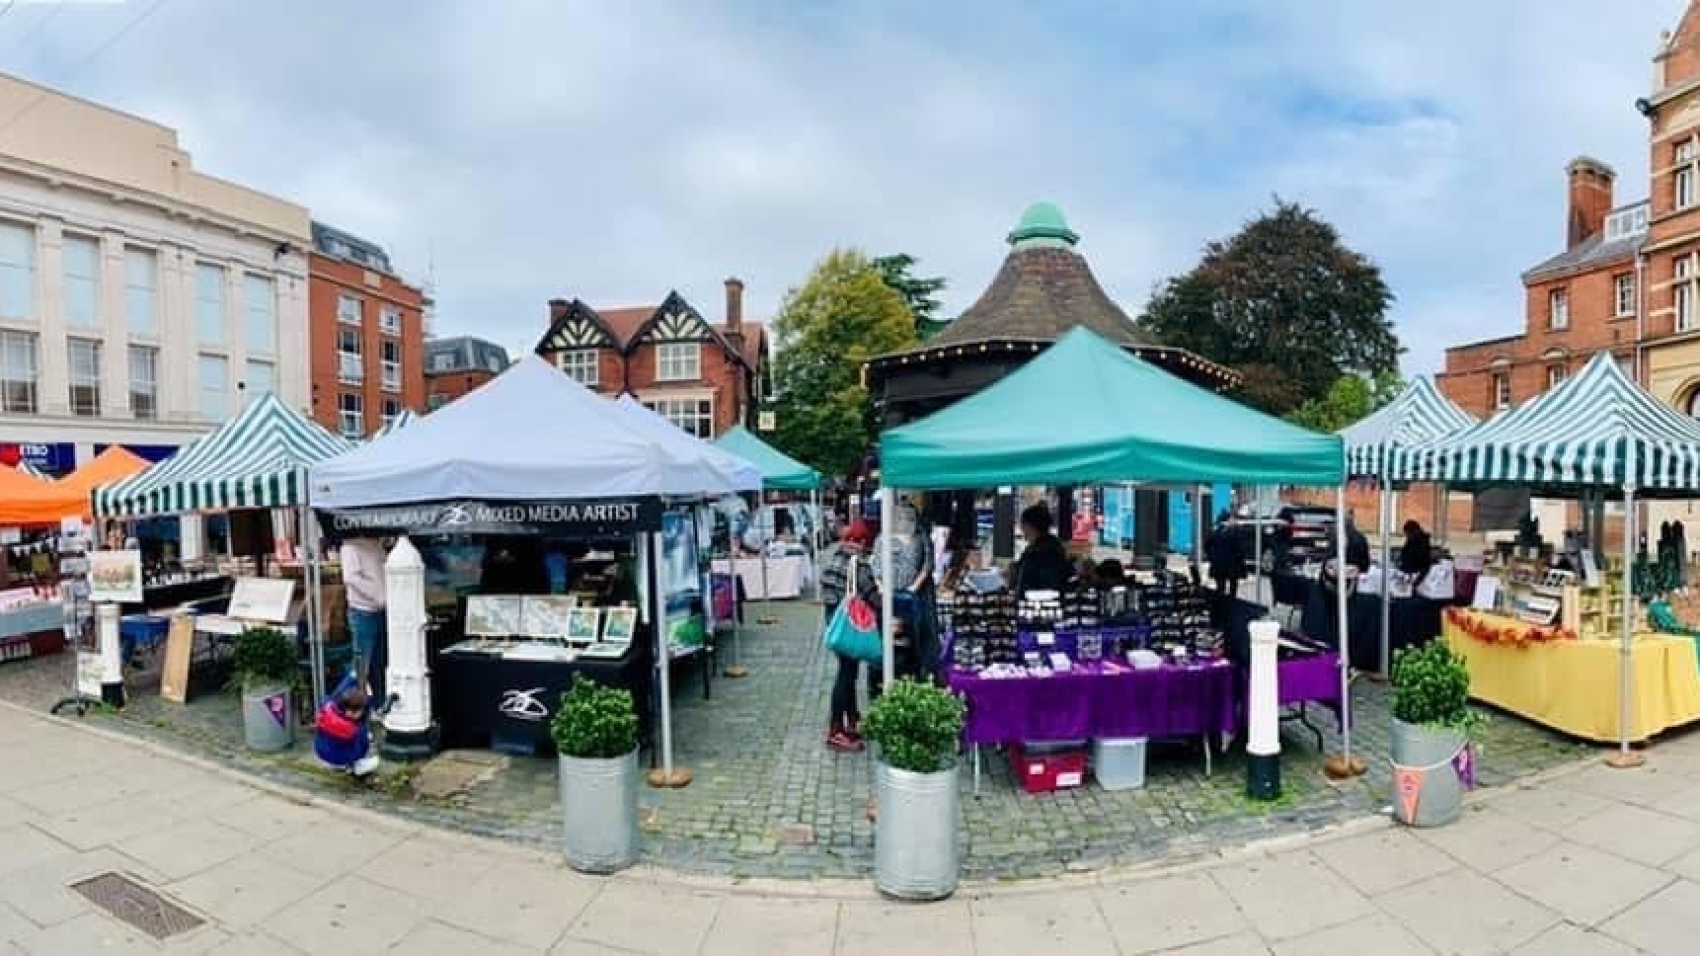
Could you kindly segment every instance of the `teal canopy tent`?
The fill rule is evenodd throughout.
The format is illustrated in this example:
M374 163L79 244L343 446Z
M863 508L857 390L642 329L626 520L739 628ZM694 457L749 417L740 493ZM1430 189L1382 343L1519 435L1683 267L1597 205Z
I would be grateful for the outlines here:
M1134 356L1090 330L1077 328L1018 370L988 388L924 419L883 434L879 445L883 485L908 489L961 489L1011 485L1082 484L1119 481L1196 484L1217 481L1254 485L1340 486L1346 478L1342 439L1295 426L1193 385Z
M751 433L741 425L737 425L715 440L714 445L756 466L762 473L764 490L816 490L822 482L820 473L790 457Z

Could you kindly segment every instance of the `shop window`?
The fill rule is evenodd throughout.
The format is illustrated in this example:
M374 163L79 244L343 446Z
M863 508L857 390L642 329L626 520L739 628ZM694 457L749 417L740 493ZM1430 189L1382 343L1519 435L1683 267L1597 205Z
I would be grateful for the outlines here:
M226 275L223 267L199 262L196 267L196 312L197 344L204 346L223 346L225 342L225 291Z
M567 376L587 387L595 387L599 382L599 351L594 349L577 349L558 352L558 365Z
M152 250L130 247L125 249L125 314L131 334L149 337L157 336L157 257Z
M29 225L0 221L0 318L31 319L35 318L35 229Z
M267 277L249 274L244 276L244 305L247 349L251 352L274 353L277 348L277 330L275 289L273 280Z
M706 399L659 399L645 401L643 404L686 432L699 438L708 439L713 437L713 402Z
M340 382L354 384L363 382L364 374L361 335L359 329L340 329L338 335L338 377Z
M257 396L275 391L276 374L274 364L267 362L250 360L246 364L244 382L245 392L251 396Z
M356 393L339 393L339 424L341 435L351 439L359 439L364 437L363 402L362 396Z
M1633 316L1636 311L1636 276L1630 272L1616 276L1614 280L1614 301L1615 307L1614 314L1618 317L1624 317Z
M64 315L67 326L72 328L89 329L98 328L100 324L99 307L99 276L100 254L98 240L66 233L63 238L62 251L64 278Z
M224 420L228 413L229 371L228 359L220 356L202 354L198 361L199 409L204 420L216 423Z
M6 331L0 333L0 410L7 412L33 413L37 411L37 382L36 337L26 333Z
M69 339L68 344L69 372L69 399L72 413L78 416L95 417L100 414L101 348L100 342L81 339Z
M696 381L701 379L701 345L697 342L668 342L657 345L657 380L662 381Z
M385 391L399 392L401 388L401 375L402 351L400 342L387 339L381 342L381 364L382 386Z
M1556 330L1562 330L1569 328L1568 299L1567 289L1554 289L1549 292L1549 329Z
M157 389L157 349L145 346L130 346L128 351L129 381L129 407L134 418L146 420L158 418Z

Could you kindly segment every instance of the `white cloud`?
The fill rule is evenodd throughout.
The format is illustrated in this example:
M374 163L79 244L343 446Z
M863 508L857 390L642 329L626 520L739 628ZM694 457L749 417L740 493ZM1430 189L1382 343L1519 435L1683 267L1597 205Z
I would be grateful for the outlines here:
M1230 233L1278 193L1314 206L1384 268L1395 289L1410 370L1432 370L1446 343L1518 330L1523 312L1519 272L1556 251L1563 236L1563 164L1576 153L1596 154L1619 168L1621 200L1645 193L1645 127L1630 104L1650 83L1649 56L1659 31L1675 24L1681 0L1649 0L1609 11L1585 0L1258 3L1253 0L1060 5L859 3L850 5L553 1L251 4L174 0L86 71L70 67L142 8L132 3L68 9L23 45L32 11L0 21L0 67L176 125L201 169L302 201L318 216L382 243L416 278L435 259L441 330L485 335L527 349L542 329L544 299L560 294L613 305L655 300L675 286L711 316L720 311L720 279L736 273L748 281L749 313L765 317L831 246L910 252L950 281L949 308L968 306L1000 264L1003 236L1028 201L1053 198L1069 214L1102 281L1133 312L1157 280L1192 264L1202 243Z

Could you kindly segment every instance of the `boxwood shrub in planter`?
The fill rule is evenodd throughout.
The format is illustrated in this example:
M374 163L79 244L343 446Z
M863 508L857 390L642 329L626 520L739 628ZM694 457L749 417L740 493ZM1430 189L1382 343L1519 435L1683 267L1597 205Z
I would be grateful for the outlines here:
M292 745L294 738L293 694L297 691L299 682L299 664L295 642L283 632L274 628L252 628L237 636L233 649L231 687L241 693L245 740L250 749L262 752L282 751Z
M1393 807L1395 817L1406 824L1422 827L1440 826L1455 821L1460 815L1464 781L1454 762L1464 753L1484 719L1468 705L1470 680L1466 664L1443 640L1435 640L1422 647L1402 649L1395 656L1391 680L1393 693L1391 755L1394 764ZM1474 760L1473 749L1466 758Z
M958 836L959 796L956 761L966 710L963 700L942 688L905 679L897 681L871 706L862 723L862 732L876 747L875 883L880 892L892 897L911 900L933 900L948 897L957 887L960 866Z
M579 674L563 697L551 723L551 735L558 752L559 788L562 811L565 859L575 870L592 873L613 873L634 863L638 852L637 811L639 721L629 691L607 688Z

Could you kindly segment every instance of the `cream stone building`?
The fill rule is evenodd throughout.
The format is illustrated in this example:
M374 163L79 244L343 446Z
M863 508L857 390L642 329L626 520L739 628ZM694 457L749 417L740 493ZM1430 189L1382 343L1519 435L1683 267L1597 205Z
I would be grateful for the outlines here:
M0 74L0 446L18 446L25 462L61 472L93 456L106 444L123 443L155 459L198 436L240 409L249 396L271 389L295 408L310 409L307 362L309 213L305 208L198 172L171 128Z

